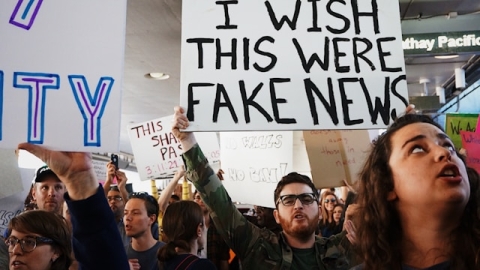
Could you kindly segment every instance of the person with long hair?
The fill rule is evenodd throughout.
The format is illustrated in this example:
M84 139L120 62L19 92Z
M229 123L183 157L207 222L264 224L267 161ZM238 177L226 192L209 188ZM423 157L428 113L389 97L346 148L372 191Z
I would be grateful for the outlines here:
M333 218L333 212L334 208L338 203L338 199L334 192L328 191L322 192L321 201L321 214L322 212L321 218L319 222L319 230L320 236L325 237L329 237L334 234L335 222Z
M172 269L186 269L190 270L203 269L217 269L214 264L207 259L202 259L197 256L197 252L202 249L205 244L206 239L205 235L206 231L203 211L197 203L190 201L181 201L170 205L167 207L162 220L162 227L166 240L167 244L158 250L158 260L160 261L161 269L169 270Z
M23 213L13 218L10 222L7 231L7 237L5 241L10 257L10 269L60 270L64 270L68 269L72 262L72 258L71 233L64 219L60 216L54 213L41 210L31 210Z
M428 116L412 114L406 114L395 121L374 143L359 176L356 221L356 243L363 266L356 269L385 269L480 269L480 220L477 212L478 200L476 193L478 186L478 178L468 177L465 164L458 155L452 142L439 125Z

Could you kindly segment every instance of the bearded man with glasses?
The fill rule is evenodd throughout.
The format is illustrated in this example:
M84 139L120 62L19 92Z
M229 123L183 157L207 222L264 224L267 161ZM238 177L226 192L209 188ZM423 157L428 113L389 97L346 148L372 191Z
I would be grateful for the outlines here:
M241 261L243 269L318 269L322 270L331 269L350 269L347 250L349 243L345 231L328 239L316 237L315 232L319 217L319 209L318 192L309 177L296 173L291 173L283 177L278 184L274 194L275 207L274 216L277 223L281 224L283 231L279 236L266 229L260 229L251 223L240 213L232 202L228 194L202 152L192 132L183 132L179 130L187 128L189 123L183 108L176 106L172 128L172 132L182 144L184 164L187 170L187 179L192 181L206 205L210 209L212 218L219 232Z

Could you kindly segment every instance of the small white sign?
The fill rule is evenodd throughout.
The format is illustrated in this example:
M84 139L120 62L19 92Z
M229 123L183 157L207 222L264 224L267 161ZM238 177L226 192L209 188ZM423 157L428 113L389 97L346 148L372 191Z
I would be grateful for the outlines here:
M225 173L223 184L227 190L233 201L268 207L275 208L274 199L274 191L281 178L292 171L293 158L293 132L282 131L272 131L270 132L222 132L220 135L222 157L221 162L222 169Z
M180 142L176 138L171 131L171 123L173 115L156 119L149 121L129 125L128 130L137 169L142 181L148 180L160 177L164 177L175 172L183 163L181 156L183 152ZM210 132L195 133L194 134L205 155L211 164L217 164L220 160L220 150L216 133Z

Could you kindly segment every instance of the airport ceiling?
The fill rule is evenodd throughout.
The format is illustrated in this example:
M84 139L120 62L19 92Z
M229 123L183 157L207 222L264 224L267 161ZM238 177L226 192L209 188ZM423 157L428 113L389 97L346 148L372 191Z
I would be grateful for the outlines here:
M179 103L180 68L181 34L181 0L128 0L127 16L124 79L123 86L122 114L121 119L122 123L120 151L128 156L132 152L126 129L127 124L142 122L173 114L173 107ZM480 30L480 0L399 0L403 34L413 34ZM462 53L457 58L449 59L435 59L433 55L411 56L405 56L407 80L410 96L418 96L425 92L424 85L420 84L420 79L428 79L427 88L430 96L435 92L435 86L445 86L447 99L453 94L452 83L455 68L463 67L467 69L467 80L478 75L478 57L473 53ZM147 79L144 75L151 72L163 72L171 77L166 80L157 80Z

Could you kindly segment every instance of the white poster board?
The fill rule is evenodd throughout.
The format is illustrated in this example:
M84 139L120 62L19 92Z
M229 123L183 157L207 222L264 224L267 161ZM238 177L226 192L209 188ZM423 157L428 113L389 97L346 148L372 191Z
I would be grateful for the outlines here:
M92 160L92 163L95 174L97 179L100 183L104 183L106 179L106 174L107 170L106 165L107 167L108 162L99 160Z
M296 130L381 128L391 123L393 119L404 111L408 103L408 95L404 64L398 0L346 1L305 1L282 0L268 1L246 0L239 1L183 0L180 105L186 109L190 124L188 130L218 131L229 130Z
M310 164L313 182L317 188L338 187L344 185L343 180L347 180L350 184L355 182L370 148L371 142L370 134L369 130L343 130L339 131L333 130L318 130L316 131L304 131L303 134Z
M183 152L180 142L175 137L171 131L171 123L173 115L168 116L140 123L132 124L127 127L138 173L142 181L149 180L160 177L165 177L176 172L183 163L181 156ZM220 160L220 148L218 142L217 134L212 132L203 132L201 133L195 133L196 140L201 147L203 152L208 159L210 164L218 164Z
M66 0L0 1L0 32L3 40L0 44L0 121L0 147L15 148L21 142L28 142L66 151L117 151L119 143L121 97L125 36L126 0L86 0L80 1Z
M272 131L270 132L224 132L220 133L221 148L221 166L225 174L222 182L233 201L267 207L275 208L274 199L274 191L281 178L292 171L293 158L293 132L281 131Z

